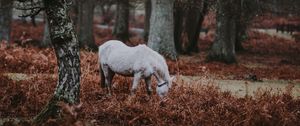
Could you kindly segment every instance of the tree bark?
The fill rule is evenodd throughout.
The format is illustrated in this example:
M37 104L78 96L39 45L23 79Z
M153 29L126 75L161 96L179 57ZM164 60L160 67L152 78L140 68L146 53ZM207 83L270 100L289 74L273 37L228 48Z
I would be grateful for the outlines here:
M210 51L207 57L208 62L209 61L219 61L227 63L235 63L236 61L235 53L236 25L234 12L235 12L233 4L234 0L218 0L217 3L217 23L216 36L214 42Z
M47 106L43 109L41 113L38 114L34 120L35 124L40 124L46 121L50 116L54 116L58 114L60 107L56 104L60 101L65 102L71 105L78 104L80 101L79 97L80 93L80 70L79 47L79 43L77 39L77 35L75 33L74 27L72 22L67 12L68 4L65 0L43 0L47 17L49 24L50 36L55 52L57 58L58 70L59 75L58 76L58 81L56 89L52 98L49 102Z
M124 42L129 40L129 1L127 0L121 0L117 2L117 6L116 19L115 25L113 31L113 35L119 40L120 40Z
M177 56L175 48L174 39L174 29L173 10L173 6L174 0L152 0L152 9L150 23L150 30L149 35L148 46L154 50L174 60L175 60Z
M199 4L196 3L200 1L195 1L195 5L199 5L200 6L192 6L192 7L188 9L187 13L186 24L186 30L188 39L188 43L186 51L188 53L195 52L199 52L198 42L199 36L199 35L201 31L202 22L204 21L204 16L206 15L208 7L208 4L206 0L202 0Z
M182 43L181 39L183 38L181 37L183 30L183 23L184 15L184 11L183 7L179 6L174 8L174 37L175 47L178 54L183 53Z
M2 40L6 40L9 44L10 39L11 27L12 14L13 2L12 0L0 0L0 43L1 41Z
M148 42L149 31L150 25L151 10L151 0L146 0L145 3L145 12L144 27L144 41L147 42Z
M78 14L79 12L77 24L78 30L78 37L80 45L80 47L87 48L95 51L97 50L97 46L95 43L95 41L93 33L93 22L95 3L94 5L94 0L79 0L78 3Z
M51 46L51 40L49 30L49 25L47 20L45 20L44 30L43 39L41 43L41 47L47 47Z

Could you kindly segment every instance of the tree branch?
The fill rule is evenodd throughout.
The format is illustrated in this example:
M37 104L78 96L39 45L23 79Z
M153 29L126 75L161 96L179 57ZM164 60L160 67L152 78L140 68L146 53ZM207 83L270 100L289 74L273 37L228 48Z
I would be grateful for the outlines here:
M23 15L18 16L20 17L28 17L37 16L35 15L39 14L40 11L44 10L44 8L39 8L36 10L31 10L31 12L27 14Z

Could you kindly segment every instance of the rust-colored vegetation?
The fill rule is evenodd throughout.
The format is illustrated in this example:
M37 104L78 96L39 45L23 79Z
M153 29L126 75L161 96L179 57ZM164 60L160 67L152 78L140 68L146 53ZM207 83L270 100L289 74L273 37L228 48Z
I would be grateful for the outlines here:
M47 125L68 125L72 124L77 125L91 124L100 125L296 125L300 124L300 99L292 97L288 89L283 94L275 95L267 91L259 92L253 97L238 98L227 92L222 92L216 87L201 83L188 84L180 80L176 81L171 91L166 99L162 101L155 94L148 96L145 90L144 82L140 85L136 96L130 96L130 90L131 78L125 78L120 76L114 77L113 94L111 97L107 97L104 90L100 89L100 77L99 75L97 53L81 50L81 105L75 106L69 106L64 104L60 104L63 108L63 113L62 120L48 120ZM53 49L49 48L38 48L31 45L29 41L23 40L28 38L37 39L41 39L41 34L43 30L42 24L39 24L37 28L28 28L28 24L19 24L22 22L14 22L12 26L19 27L14 30L12 35L14 41L24 42L18 45L14 44L9 47L3 44L0 47L0 118L20 118L29 119L35 116L46 104L54 92L57 81L57 68L55 55ZM300 56L300 45L294 41L282 39L254 32L249 32L249 40L243 43L246 50L237 54L238 64L229 65L215 62L205 63L205 57L210 45L212 44L213 34L209 33L204 38L202 36L199 44L201 53L188 56L180 56L178 62L172 61L168 61L168 63L171 74L175 74L197 76L207 76L210 78L244 80L246 75L253 74L262 79L275 79L300 80ZM110 30L102 30L96 29L95 33L97 44L100 44L107 40L111 39ZM29 77L19 80L15 80L6 75L8 73L25 73ZM143 43L138 39L133 39L132 44ZM30 124L30 122L24 121L23 124ZM13 123L8 121L6 124Z

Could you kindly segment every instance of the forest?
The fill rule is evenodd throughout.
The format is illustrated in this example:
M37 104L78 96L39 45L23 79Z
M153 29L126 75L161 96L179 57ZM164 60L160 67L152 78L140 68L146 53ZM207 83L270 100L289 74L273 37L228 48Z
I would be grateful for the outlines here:
M300 0L295 0L0 0L0 126L29 126L34 125L57 126L132 125L234 125L256 126L260 125L273 126L282 125L295 126L300 125ZM167 76L171 76L172 81L163 83L168 85L167 95L163 97L159 95L162 84L155 73L151 73L150 77L140 76L146 80L136 81L136 74L132 77L128 77L118 74L111 76L111 86L107 85L109 78L103 70L100 47L110 40L118 40L131 48L138 47L142 45L165 58L167 67ZM130 58L120 57L126 61L139 57L145 50L140 54L134 53ZM133 89L135 82L139 82L137 87L133 95ZM142 64L150 62L143 57ZM153 88L153 93L149 92L149 88ZM125 64L119 63L119 67ZM124 53L119 56L130 54ZM112 93L109 95L107 89ZM155 66L155 70L160 68Z

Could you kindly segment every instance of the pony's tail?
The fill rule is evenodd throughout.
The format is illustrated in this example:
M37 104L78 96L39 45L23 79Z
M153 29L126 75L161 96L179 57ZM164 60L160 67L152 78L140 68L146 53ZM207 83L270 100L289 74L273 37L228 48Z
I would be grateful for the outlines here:
M105 88L105 78L104 73L101 67L101 65L99 65L100 76L102 77L100 77L101 81L100 83L101 87L101 88Z

